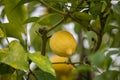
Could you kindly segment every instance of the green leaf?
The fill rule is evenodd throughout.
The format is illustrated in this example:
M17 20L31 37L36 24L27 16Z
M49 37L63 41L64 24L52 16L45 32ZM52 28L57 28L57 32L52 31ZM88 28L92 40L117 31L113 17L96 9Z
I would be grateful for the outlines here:
M120 14L120 2L116 3L118 4L113 5L113 11L117 13L119 16Z
M13 73L14 69L8 65L1 63L0 64L0 75L9 74L9 73Z
M80 20L89 21L92 19L93 19L92 16L84 12L75 12L74 11L73 16Z
M55 76L55 72L49 59L48 58L48 57L40 55L40 53L32 53L34 54L29 54L29 58L43 71L51 74L54 76Z
M37 80L56 80L55 77L56 76L54 76L49 73L43 71L38 68L36 68L33 72L37 78Z
M20 0L4 0L5 11L7 18L9 22L10 23L8 23L4 25L6 27L4 27L8 37L9 36L12 37L10 36L20 39L20 40L24 45L23 40L21 34L22 33L26 33L25 29L26 31L25 27L26 29L26 25L23 25L23 23L28 16L27 9L24 5L18 6L16 8L16 6L19 1Z
M103 62L101 66L104 70L108 71L112 63L112 61L111 57L108 57L106 56L104 61Z
M8 55L3 59L2 60L1 62L7 64L12 67L16 69L23 70L29 71L28 70L28 65L27 58L27 54L24 49L18 41L12 41L9 45Z
M112 71L108 71L104 72L101 74L95 77L93 80L119 80L119 78L120 72L118 71L110 70Z
M120 27L120 22L119 24L120 20L120 17L119 19L120 15L120 2L116 3L118 4L113 5L114 17L115 17L118 24Z
M1 28L0 29L0 38L6 37L5 36L5 34Z
M105 26L104 32L108 32L111 36L112 33L110 32L114 29L120 29L120 27L117 25L109 25L109 24Z
M37 34L38 30L39 30L40 26L39 24L33 24L33 25L30 30L30 38L31 46L37 51L39 51L41 47L41 38L39 34Z
M113 40L112 45L112 47L116 47L120 48L120 39L119 34L120 36L120 31L117 32L117 33L112 36Z
M101 29L100 17L98 15L96 19L96 20L93 21L92 25L93 29L97 30L95 31L100 31Z
M45 26L49 27L48 26L50 27L57 23L58 22L62 19L63 19L63 16L59 14L53 13L51 14L46 14L40 17L38 21L36 22L45 27Z
M17 80L23 80L23 76L27 75L26 74L26 72L25 71L17 70L16 69L17 76Z
M15 8L15 7L19 1L20 0L4 0L5 8L6 14L8 19L10 23L15 24L16 24L16 28L19 24L20 26L27 17L28 16L26 7L23 5L19 6Z
M101 67L102 64L106 58L104 54L104 53L106 50L106 48L102 48L104 49L101 49L96 52L94 53L96 54L91 55L90 58L91 62L95 65L99 67Z
M106 56L110 57L111 56L115 54L119 54L120 50L120 49L114 49L116 50L112 50L108 52Z
M0 63L1 61L1 60L5 58L8 54L7 55L8 49L3 49L5 50L1 49L0 50Z
M75 76L72 75L79 75L77 74L79 74L81 79L83 80L87 80L84 78L87 77L89 72L93 71L92 70L92 67L89 65L81 64L77 67L76 68L76 69L72 71L72 74L70 77L70 80L76 80ZM71 79L72 78L74 79Z
M23 41L21 33L24 31L24 28L18 25L17 26L14 24L8 23L4 23L3 25L2 23L2 28L3 28L5 32L7 37L13 37L18 39L22 41Z
M39 18L37 17L31 17L26 20L25 21L24 23L36 22Z
M98 1L99 2L95 1L97 2L91 2L90 7L90 12L95 19L97 16L98 15L101 13L102 5L102 3Z
M26 3L29 3L33 1L39 1L37 0L20 0L18 4L15 6L17 7L22 5Z
M74 22L75 26L74 29L76 33L80 33L82 28L83 27L79 24L75 22L75 24Z
M87 34L87 38L91 49L92 48L97 45L94 45L97 43L98 39L97 34L96 33L92 31L88 31Z
M105 47L110 47L112 44L113 40L110 35L107 34L109 33L105 33L102 38L102 42L100 48L104 47L107 46Z
M101 2L103 2L101 10L101 12L104 12L107 6L112 4L109 4L109 2L103 1Z
M91 71L91 67L88 65L81 65L76 68L76 69L78 72L82 72Z
M17 79L17 75L16 70L15 72L11 74L7 74L0 76L0 79L3 80L19 80Z
M4 3L3 2L3 0L0 0L0 5L1 7Z

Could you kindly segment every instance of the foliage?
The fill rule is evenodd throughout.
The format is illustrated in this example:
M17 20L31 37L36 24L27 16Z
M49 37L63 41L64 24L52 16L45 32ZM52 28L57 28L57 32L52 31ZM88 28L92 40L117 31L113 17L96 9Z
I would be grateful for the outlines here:
M76 41L77 39L77 48L74 55L70 56L70 63L63 63L66 64L71 64L75 66L75 70L71 74L68 79L71 80L120 80L120 64L117 60L120 56L120 36L119 38L120 32L120 0L113 1L115 0L0 0L0 80L60 80L56 75L49 58L54 55L52 51L49 47L49 39L54 32L65 29L69 31L70 29L68 24L74 24L72 29L73 33L77 36ZM34 13L41 8L45 9L43 11L39 11L38 16L36 15L33 16L33 12ZM81 59L77 62L73 62L77 59L73 57L77 55ZM68 29L64 28L66 24ZM31 64L34 63L35 67ZM12 38L13 40L9 40Z

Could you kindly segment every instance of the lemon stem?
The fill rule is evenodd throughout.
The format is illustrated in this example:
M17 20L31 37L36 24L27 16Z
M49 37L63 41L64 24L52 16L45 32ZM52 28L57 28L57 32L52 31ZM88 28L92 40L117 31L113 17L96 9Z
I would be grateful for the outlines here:
M40 30L39 28L39 33L41 33L42 40L41 45L41 53L44 57L45 56L46 50L46 45L48 37L47 36L47 29L45 28L41 28Z

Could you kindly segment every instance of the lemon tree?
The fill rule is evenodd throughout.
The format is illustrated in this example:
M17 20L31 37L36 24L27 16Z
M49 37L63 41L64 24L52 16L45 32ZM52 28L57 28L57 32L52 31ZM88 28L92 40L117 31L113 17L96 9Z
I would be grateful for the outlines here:
M119 62L120 54L120 0L0 0L0 80L120 80L120 64Z

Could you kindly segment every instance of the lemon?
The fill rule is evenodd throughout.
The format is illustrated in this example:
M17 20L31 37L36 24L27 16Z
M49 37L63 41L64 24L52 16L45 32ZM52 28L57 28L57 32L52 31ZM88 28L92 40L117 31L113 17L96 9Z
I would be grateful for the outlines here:
M60 31L59 31L53 34L51 38L50 39L50 47L53 51L53 52L59 56L64 57L71 56L74 52L76 48L76 46L77 44L75 39L72 34L67 31L62 30Z
M52 63L56 63L57 64L52 64L54 69L55 69L56 75L60 77L64 78L66 78L62 76L66 76L70 74L70 72L75 68L70 64L66 64L66 63L70 60L66 57L54 56L50 59ZM63 62L64 63L61 63L59 62ZM67 62L65 63L64 62L65 62Z

